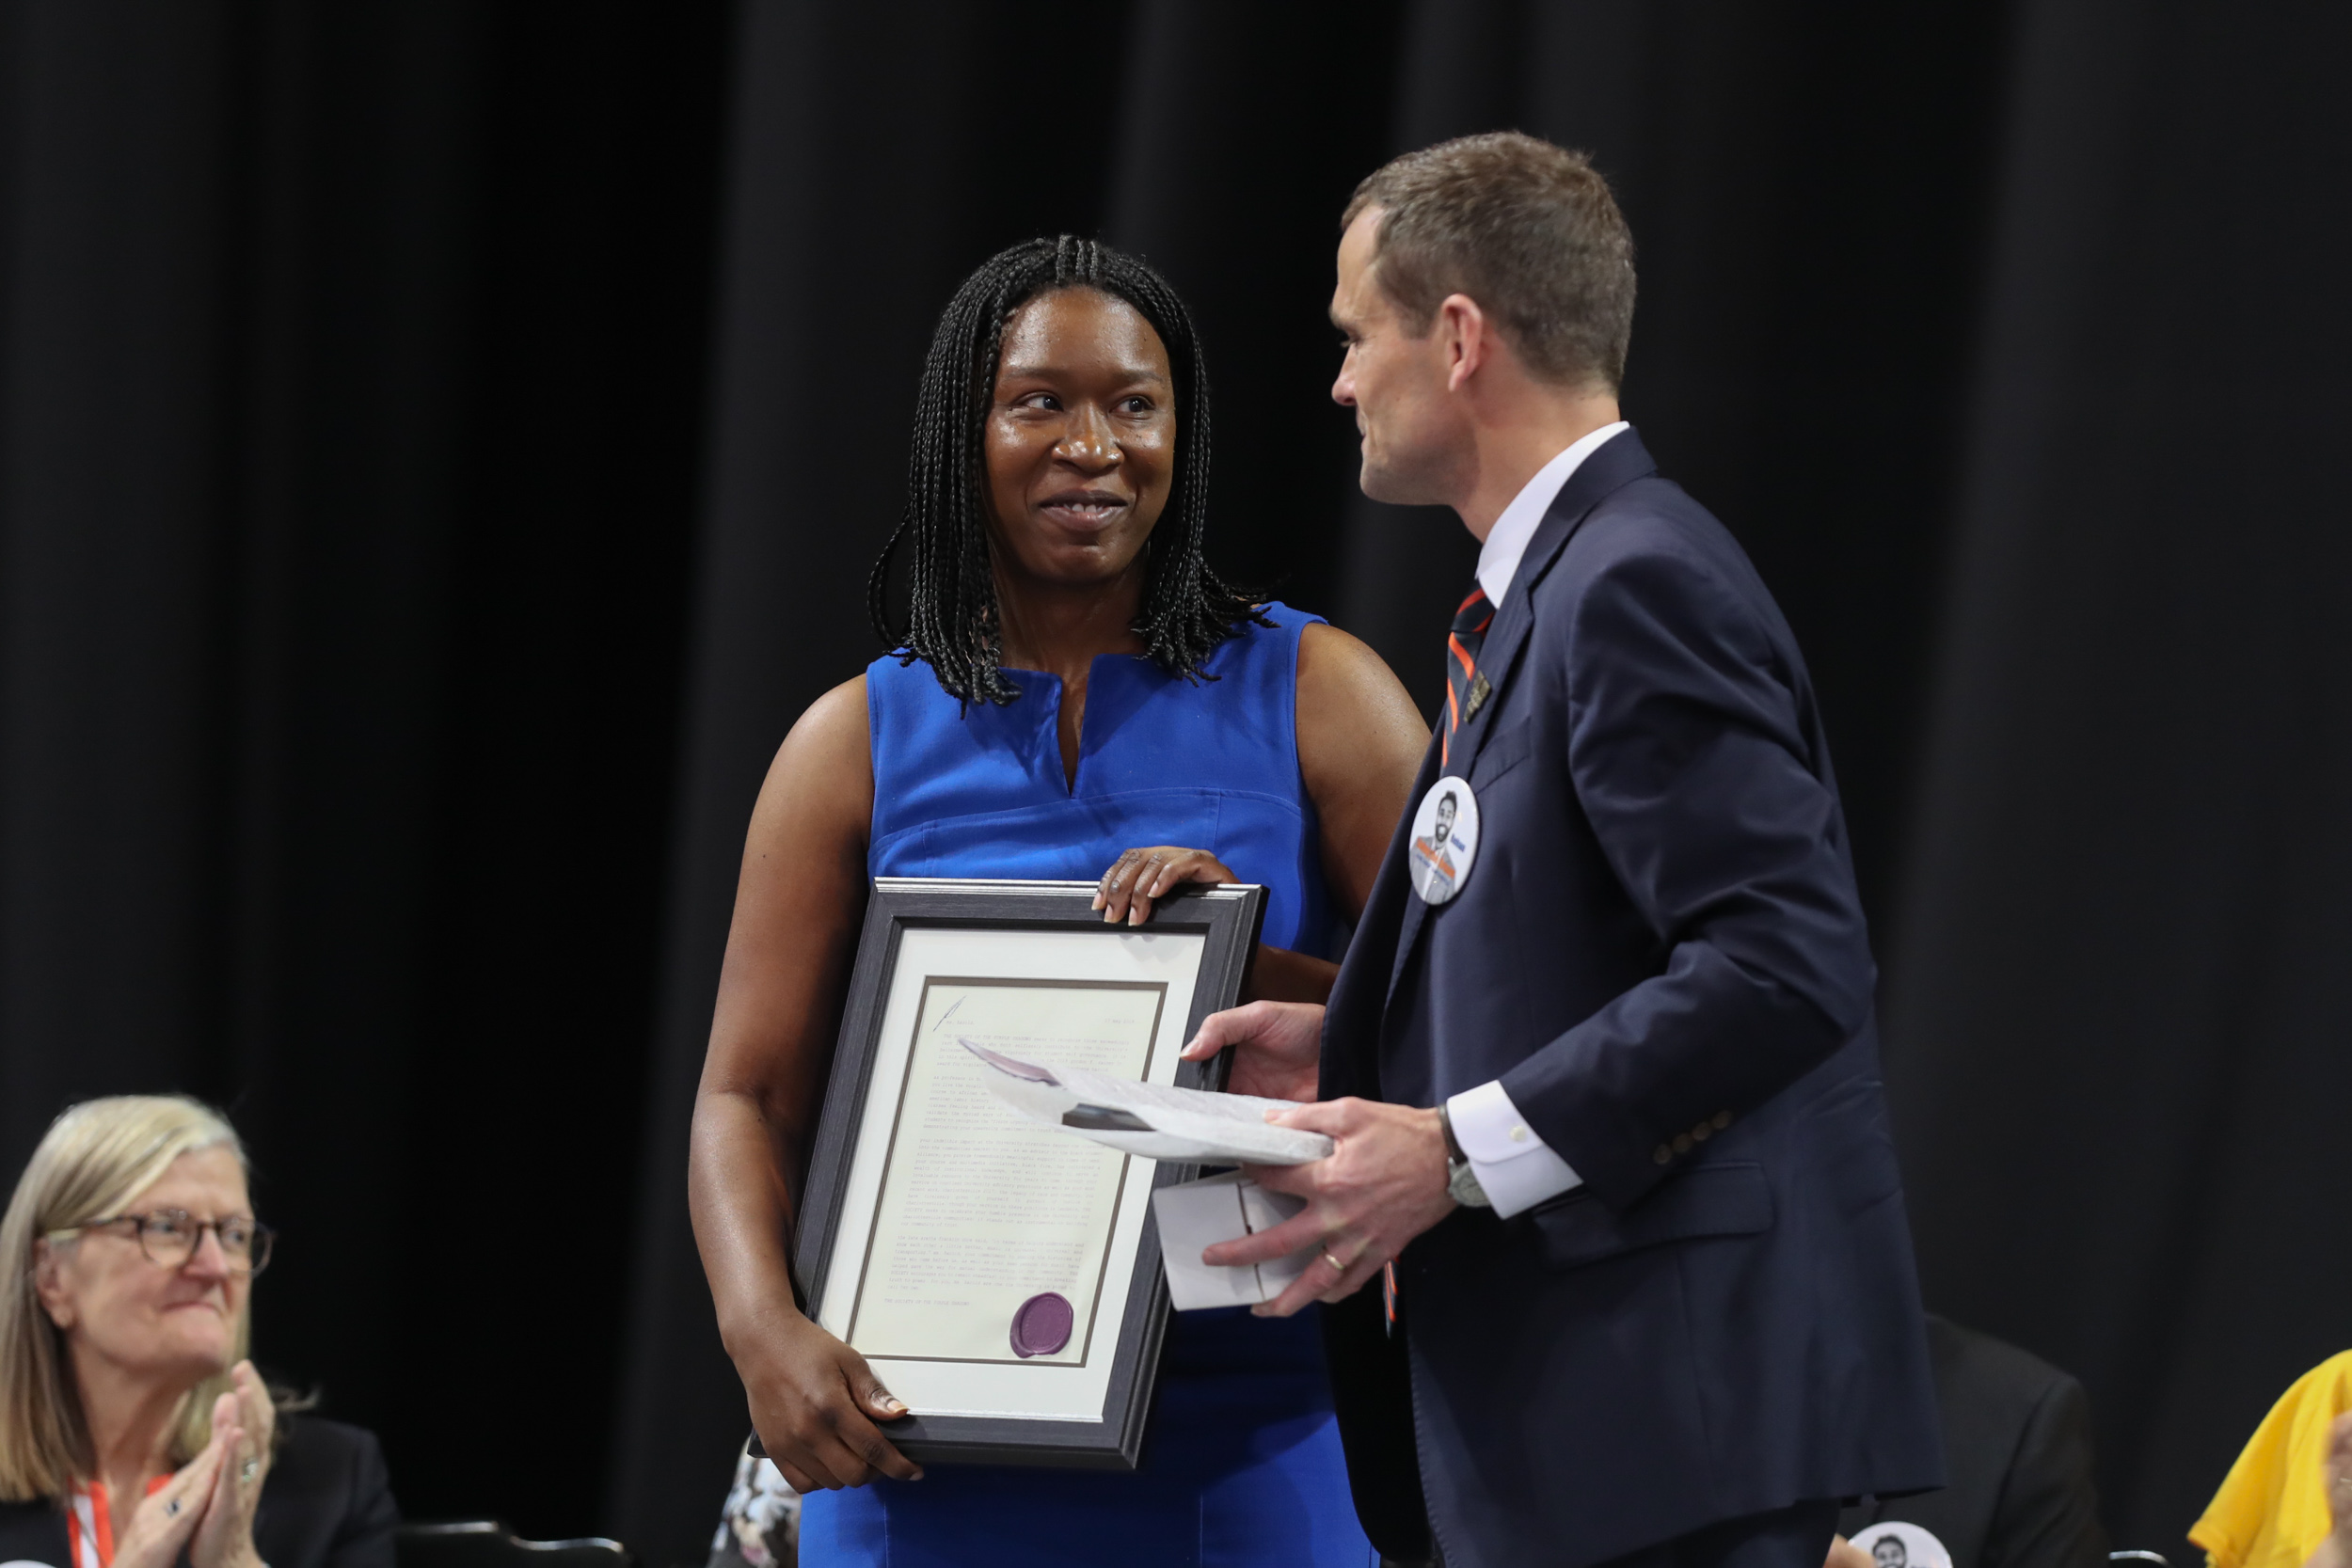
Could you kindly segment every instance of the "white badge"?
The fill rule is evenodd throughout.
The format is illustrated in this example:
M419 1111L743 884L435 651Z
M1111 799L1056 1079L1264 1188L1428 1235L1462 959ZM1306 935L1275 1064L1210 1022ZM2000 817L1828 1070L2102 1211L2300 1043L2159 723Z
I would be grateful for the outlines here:
M1457 776L1441 777L1423 797L1413 819L1409 850L1411 879L1416 892L1430 905L1442 905L1456 895L1469 876L1476 856L1479 834L1478 804L1469 784Z
M1853 1544L1871 1554L1876 1568L1952 1568L1950 1555L1940 1540L1923 1527L1907 1522L1889 1520L1858 1531L1851 1539Z

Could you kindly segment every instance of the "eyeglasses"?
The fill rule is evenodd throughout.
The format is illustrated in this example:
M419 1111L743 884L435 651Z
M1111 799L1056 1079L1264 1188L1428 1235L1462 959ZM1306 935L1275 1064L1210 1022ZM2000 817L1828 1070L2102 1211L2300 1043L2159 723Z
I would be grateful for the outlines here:
M205 1230L214 1232L230 1273L260 1275L269 1261L275 1232L250 1218L235 1217L201 1222L183 1209L163 1209L145 1213L118 1215L113 1218L49 1233L50 1240L62 1240L124 1224L135 1226L135 1234L145 1257L161 1267L183 1267L196 1255Z

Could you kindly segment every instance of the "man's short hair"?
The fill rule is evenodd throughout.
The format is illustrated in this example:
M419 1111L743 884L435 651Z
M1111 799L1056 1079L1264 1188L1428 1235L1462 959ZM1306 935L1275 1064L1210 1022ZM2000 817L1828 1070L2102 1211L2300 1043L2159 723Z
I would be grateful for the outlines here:
M1466 294L1498 321L1533 375L1560 386L1600 382L1613 391L1621 387L1636 295L1631 235L1605 180L1583 155L1514 131L1461 137L1398 157L1360 182L1343 217L1343 230L1369 207L1383 210L1373 249L1377 281L1413 336L1425 335L1442 300L1454 293Z

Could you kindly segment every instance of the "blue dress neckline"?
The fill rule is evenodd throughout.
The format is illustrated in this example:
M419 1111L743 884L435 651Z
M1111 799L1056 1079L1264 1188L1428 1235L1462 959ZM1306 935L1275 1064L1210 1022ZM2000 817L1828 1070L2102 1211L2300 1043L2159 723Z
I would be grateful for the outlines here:
M1061 676L1046 672L1005 665L1001 672L1014 680L1022 694L1013 708L1026 707L1035 699L1041 701L1043 710L1041 721L1049 735L1053 777L1060 782L1066 794L1074 799L1084 793L1077 787L1088 772L1087 764L1095 742L1094 728L1081 721L1076 765L1066 779L1061 773L1058 739L1058 717L1066 684ZM1112 663L1147 670L1155 675L1163 673L1148 656L1115 654L1093 655L1089 663L1088 686L1089 713L1093 710L1103 667Z

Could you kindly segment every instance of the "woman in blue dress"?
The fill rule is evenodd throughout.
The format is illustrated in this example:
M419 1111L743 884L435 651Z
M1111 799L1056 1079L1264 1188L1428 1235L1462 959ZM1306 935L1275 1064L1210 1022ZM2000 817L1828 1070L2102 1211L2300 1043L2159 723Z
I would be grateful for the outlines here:
M810 1568L1090 1564L1366 1568L1376 1560L1353 1511L1313 1317L1258 1319L1242 1309L1175 1316L1139 1469L1135 1474L912 1465L888 1441L899 1406L857 1353L796 1310L786 1264L791 1212L816 1125L869 878L885 875L1101 879L1105 919L1143 922L1156 898L1181 879L1259 881L1270 890L1254 994L1320 1001L1329 989L1334 931L1357 917L1403 807L1428 733L1393 674L1362 643L1279 603L1252 604L1203 562L1210 409L1199 347L1184 309L1166 281L1135 259L1068 236L1013 246L975 272L943 314L922 384L905 519L870 580L876 624L895 651L812 705L780 747L752 820L695 1122L690 1183L696 1232L723 1331L764 1446L804 1502L801 1552ZM891 557L908 554L904 616L892 616ZM1311 1100L1313 1082L1235 1085Z

